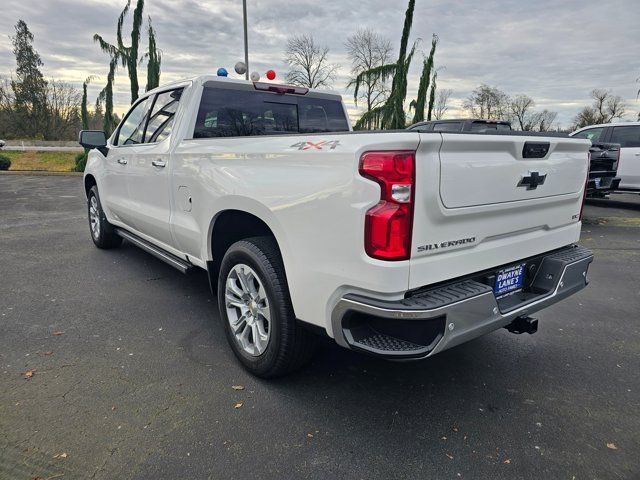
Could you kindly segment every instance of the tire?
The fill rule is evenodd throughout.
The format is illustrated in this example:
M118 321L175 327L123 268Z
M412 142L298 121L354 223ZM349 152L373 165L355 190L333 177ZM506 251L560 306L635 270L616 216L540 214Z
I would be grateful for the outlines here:
M227 250L221 264L218 281L218 302L221 320L229 343L234 353L248 371L261 378L272 378L285 375L305 365L312 358L316 345L316 339L314 335L301 327L296 320L289 294L283 263L275 240L269 237L252 237L235 243Z
M115 248L122 244L122 238L115 232L114 228L107 220L102 208L98 192L97 186L93 186L90 190L87 199L87 207L90 232L93 242L98 248L105 249Z

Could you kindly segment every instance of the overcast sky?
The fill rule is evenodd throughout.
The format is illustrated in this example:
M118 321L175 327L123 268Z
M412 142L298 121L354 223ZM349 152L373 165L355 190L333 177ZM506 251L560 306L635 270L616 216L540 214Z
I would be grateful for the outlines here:
M640 104L636 99L640 69L640 2L636 0L482 0L417 0L411 39L421 38L420 50L427 51L432 33L438 34L440 41L436 55L440 87L453 89L453 106L457 108L477 85L485 83L499 88L510 94L524 93L535 99L538 108L559 111L559 123L566 126L580 108L589 103L589 92L594 88L608 89L627 100L627 120L635 120ZM391 40L397 54L407 0L248 0L250 57L251 69L263 73L273 67L282 81L286 70L282 52L288 35L308 33L330 47L330 60L342 66L334 86L353 109L353 99L345 90L349 65L343 41L359 27L371 27ZM89 92L94 97L106 79L108 59L92 41L93 33L99 33L114 42L117 19L125 0L4 0L0 20L0 74L9 75L16 69L10 39L17 19L24 19L35 36L35 46L43 59L45 75L79 85L89 75L100 76ZM221 65L232 71L234 63L243 58L242 0L147 0L145 13L151 15L163 55L161 83L198 74L214 73ZM115 102L119 113L127 108L129 98L126 70L120 69ZM409 99L415 97L422 55L416 57L409 81ZM141 78L147 73L141 68Z

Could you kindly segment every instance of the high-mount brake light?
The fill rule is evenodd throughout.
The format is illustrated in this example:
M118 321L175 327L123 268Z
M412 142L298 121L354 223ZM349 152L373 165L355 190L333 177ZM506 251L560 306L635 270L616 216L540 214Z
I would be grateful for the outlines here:
M376 151L364 153L360 158L359 171L362 176L378 183L381 189L380 202L367 211L365 221L365 251L370 257L383 260L394 261L406 260L410 258L413 215L415 172L415 151Z
M304 87L300 87L287 85L273 84L262 82L254 82L254 88L257 90L266 91L270 91L281 94L292 94L303 95L307 94L309 89Z

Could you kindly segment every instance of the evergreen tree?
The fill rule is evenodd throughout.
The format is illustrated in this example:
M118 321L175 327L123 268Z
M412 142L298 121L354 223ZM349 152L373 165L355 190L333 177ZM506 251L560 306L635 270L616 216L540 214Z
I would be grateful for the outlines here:
M151 20L149 16L148 35L148 52L141 56L139 52L140 39L143 22L144 0L137 0L133 13L132 29L130 34L131 40L130 46L125 46L123 32L125 19L131 7L131 0L128 0L118 19L117 26L117 41L115 45L108 43L98 34L94 34L94 41L98 43L102 51L111 56L110 71L114 73L119 63L127 69L129 78L132 104L139 98L138 65L144 58L148 58L147 73L147 90L159 85L160 73L161 55L156 43L155 31L151 24ZM105 109L105 122L107 122L107 113ZM106 104L109 99L105 98L105 108L107 108ZM115 58L116 66L111 66ZM108 90L108 86L104 88Z
M411 102L410 107L415 109L414 117L412 123L420 122L424 120L425 109L431 81L434 64L434 57L438 39L437 35L433 35L431 49L428 57L424 59L422 72L419 84L417 99ZM434 99L430 100L429 110L431 111L431 105L434 101ZM432 94L435 95L435 90L432 89Z
M431 121L434 108L436 101L436 90L437 86L436 82L437 78L437 70L433 75L431 85L430 97L429 101L427 117L427 120Z
M47 120L47 82L39 68L43 66L41 58L33 46L34 37L23 20L19 20L15 27L16 34L12 38L13 50L16 60L16 78L11 83L14 94L15 108L17 115L17 130L30 137L34 137L44 131L43 127Z
M90 128L90 114L88 110L88 104L87 91L88 85L95 77L90 75L83 83L82 87L83 89L81 104L80 112L81 116L82 128L86 130Z
M111 134L117 125L116 118L113 111L113 86L115 78L115 72L116 72L119 59L117 55L111 58L108 75L107 76L107 84L99 94L98 101L100 103L104 102L105 106L103 124L103 129L108 136Z
M414 41L411 51L407 52L415 5L415 0L409 0L406 12L398 58L395 63L379 66L360 73L355 79L354 98L358 97L359 89L365 84L365 80L370 81L377 79L385 80L392 75L391 93L383 105L364 113L355 125L356 129L362 128L369 124L378 124L384 129L401 129L406 127L406 119L404 107L407 91L407 77L416 46Z
M159 86L160 79L161 57L161 53L156 44L155 31L153 28L150 16L148 19L148 52L146 55L148 59L147 68L147 80L146 91L148 91Z

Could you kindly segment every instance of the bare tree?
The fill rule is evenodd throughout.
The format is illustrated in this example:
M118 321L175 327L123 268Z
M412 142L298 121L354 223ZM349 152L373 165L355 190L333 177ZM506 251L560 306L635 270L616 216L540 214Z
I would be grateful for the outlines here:
M0 132L2 132L3 137L11 137L14 135L15 125L14 112L15 100L12 87L12 82L10 78L3 76L0 79Z
M338 66L330 64L327 57L329 52L329 48L325 46L318 44L311 35L304 34L291 37L287 40L285 52L285 61L288 65L290 69L286 76L287 83L310 88L330 87L334 79Z
M441 89L443 90L438 90L435 101L435 104L433 110L433 115L434 119L439 120L443 119L449 107L448 103L453 92L451 89Z
M612 95L610 91L601 89L595 89L590 93L593 100L592 105L585 107L578 113L574 119L574 124L575 128L580 128L589 125L605 123L609 123L616 118L623 118L626 112L626 105L621 97L616 95Z
M516 127L523 131L528 131L533 130L537 122L537 114L532 110L535 105L535 101L531 97L521 94L510 99L509 104L509 110Z
M369 28L358 29L356 33L349 37L345 43L348 57L351 62L351 76L347 88L350 89L355 87L356 79L361 73L387 64L391 57L392 47L390 41ZM361 98L365 103L367 112L382 105L387 99L389 92L388 77L365 77L360 87L356 101ZM370 129L372 125L367 125Z
M464 103L463 107L474 117L493 120L503 120L508 118L509 114L509 99L508 95L497 88L483 84L476 88Z
M536 130L542 132L550 131L552 128L557 116L557 112L551 111L545 109L541 112L537 114L537 125Z
M81 100L82 95L79 90L69 84L61 82L52 79L48 82L47 89L47 110L45 139L58 140L62 139L73 138L81 126L80 112Z

